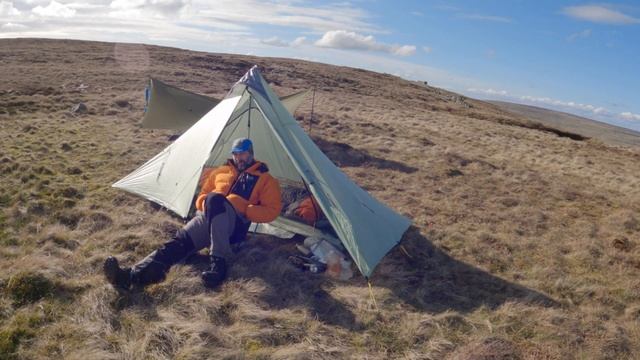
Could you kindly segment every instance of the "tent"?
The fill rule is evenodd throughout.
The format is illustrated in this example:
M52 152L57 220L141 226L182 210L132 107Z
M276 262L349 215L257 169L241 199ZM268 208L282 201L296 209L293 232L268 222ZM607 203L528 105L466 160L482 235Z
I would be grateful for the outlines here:
M146 92L146 98L147 102L144 116L142 122L142 128L161 129L168 129L180 131L184 131L193 125L218 104L220 100L184 90L170 85L151 77ZM304 90L283 97L280 99L287 110L292 114L300 106L309 90Z
M254 143L254 148L257 158L268 164L270 171L283 185L297 185L308 189L325 215L337 239L348 252L363 275L367 278L387 252L398 243L411 221L375 199L351 180L320 150L287 110L263 78L255 65L233 86L228 95L173 143L133 172L117 182L113 186L144 197L161 205L183 217L188 216L198 191L198 181L204 167L222 165L228 156L233 140L239 137L249 137ZM280 216L270 224L292 231L322 231Z

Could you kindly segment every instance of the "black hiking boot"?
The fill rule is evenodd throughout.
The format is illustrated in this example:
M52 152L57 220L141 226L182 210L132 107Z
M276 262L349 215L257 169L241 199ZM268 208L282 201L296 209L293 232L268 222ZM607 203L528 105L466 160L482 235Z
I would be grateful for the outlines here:
M125 290L129 290L131 286L131 272L130 268L124 268L124 269L120 267L117 259L113 256L109 256L105 261L103 265L103 270L106 278L108 282L112 284L115 288Z
M201 277L203 281L204 286L208 288L215 288L221 284L225 280L227 272L227 267L225 259L220 257L215 256L211 256L210 260L211 264L209 269L201 273Z

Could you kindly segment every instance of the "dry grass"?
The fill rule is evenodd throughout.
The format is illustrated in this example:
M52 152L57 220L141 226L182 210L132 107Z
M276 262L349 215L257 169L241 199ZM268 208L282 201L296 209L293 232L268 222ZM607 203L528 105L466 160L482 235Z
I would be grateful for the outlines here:
M0 289L0 358L288 358L533 359L584 358L622 359L640 357L640 179L640 149L607 146L595 140L577 141L541 130L490 105L435 88L425 87L388 75L294 60L208 54L158 47L70 41L1 40L0 65L4 71L0 91ZM254 236L232 268L229 281L217 292L205 291L196 275L203 259L173 268L165 282L131 294L121 295L105 284L99 267L109 253L131 264L167 239L181 222L139 198L114 190L109 186L167 145L167 132L140 130L144 87L149 74L198 93L219 97L255 62L265 67L265 76L281 95L317 85L314 123L310 128L315 141L347 174L375 196L414 220L402 243L411 257L396 248L383 260L372 279L377 308L371 300L366 282L360 276L346 282L301 274L286 263L286 255L294 251L294 242ZM308 100L297 114L302 125L308 129L311 104ZM15 279L36 277L35 288L17 288ZM87 104L88 113L72 115L68 109L79 102ZM16 300L15 288L30 296Z

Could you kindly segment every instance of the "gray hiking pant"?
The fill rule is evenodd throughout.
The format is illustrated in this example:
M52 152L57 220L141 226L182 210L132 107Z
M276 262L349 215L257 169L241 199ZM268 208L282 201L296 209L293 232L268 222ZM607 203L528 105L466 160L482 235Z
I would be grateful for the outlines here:
M212 255L225 258L229 261L233 254L231 248L230 239L236 227L237 217L242 215L237 214L233 206L228 202L224 202L224 211L212 217L210 229L204 212L199 211L183 228L188 234L193 243L195 252L209 246L211 256Z
M131 282L143 286L163 280L170 267L186 258L190 255L204 248L209 246L211 255L224 258L229 263L233 254L231 244L236 243L243 240L250 222L236 212L233 206L228 202L224 196L217 194L210 194L205 201L206 212L198 212L195 217L177 232L175 236L132 267L131 272Z

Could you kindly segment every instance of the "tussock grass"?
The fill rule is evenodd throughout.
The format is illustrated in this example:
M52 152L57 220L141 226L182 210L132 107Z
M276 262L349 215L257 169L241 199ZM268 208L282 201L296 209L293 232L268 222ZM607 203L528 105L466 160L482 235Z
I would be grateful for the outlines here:
M493 359L638 358L640 306L640 149L607 145L596 139L575 140L484 103L389 75L294 60L200 53L152 46L24 39L2 40L1 65L9 70L0 87L0 226L0 355L6 358L133 358L322 359L326 358ZM264 76L281 95L316 86L315 118L310 120L311 100L307 99L295 116L322 150L354 180L378 198L414 221L401 244L409 255L397 247L381 263L372 277L375 305L365 279L359 276L345 282L297 272L285 259L295 251L294 242L253 235L231 266L229 280L217 292L204 289L197 275L206 265L206 255L197 256L171 270L163 283L122 295L106 284L100 271L103 259L113 253L125 264L132 264L171 237L183 222L137 197L112 189L110 185L168 145L170 132L138 128L144 105L142 91L149 75L196 92L219 97L255 62L265 67ZM82 101L89 111L75 114L69 109Z

